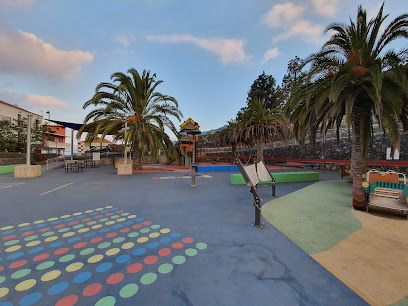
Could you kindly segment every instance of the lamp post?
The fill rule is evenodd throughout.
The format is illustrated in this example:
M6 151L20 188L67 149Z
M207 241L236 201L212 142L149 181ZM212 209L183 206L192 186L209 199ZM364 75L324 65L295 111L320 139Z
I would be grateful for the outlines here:
M196 136L201 134L201 131L197 130L189 130L185 131L187 134L188 135L192 135L193 137L193 144L192 161L192 165L191 163L192 169L192 184L189 186L193 187L197 187L196 182L195 184L196 170L197 167L196 162L196 154L195 143L196 145L195 138Z
M124 164L127 165L127 138L126 140L127 134L127 118L125 118L125 122L124 139Z
M26 158L26 166L30 166L31 164L31 123L32 115L28 115L27 130L27 141Z
M46 114L48 114L48 125L50 125L50 111L47 111Z

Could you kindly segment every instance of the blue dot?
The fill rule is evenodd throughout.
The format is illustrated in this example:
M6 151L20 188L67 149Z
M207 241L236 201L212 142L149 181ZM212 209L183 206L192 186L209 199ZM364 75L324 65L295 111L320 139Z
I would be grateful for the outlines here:
M24 253L22 252L17 252L19 253L15 253L13 254L8 256L7 259L9 260L16 259L24 255Z
M101 264L96 268L97 273L98 272L105 272L112 268L113 264L109 262L106 262Z
M180 237L182 235L179 233L173 233L172 232L171 237L176 238Z
M137 218L136 221L143 221L145 219L143 218Z
M149 248L156 248L161 244L157 242L154 242L149 244L146 246Z
M94 212L89 214L90 216L94 216L98 214L98 212Z
M95 236L97 234L94 232L90 233L88 233L83 236L87 238Z
M56 242L55 242L49 245L51 248L59 247L60 246L64 244L64 242L62 241L58 241Z
M10 234L15 232L15 230L8 230L4 232L1 234L4 235Z
M62 222L58 220L54 221L53 221L50 223L54 225L55 224L59 224Z
M135 250L134 250L133 254L136 255L141 255L145 253L146 251L147 250L143 248L139 248Z
M20 300L19 303L22 306L27 306L32 305L39 301L42 297L42 295L40 292L36 292L27 295Z
M48 225L46 224L39 224L35 226L38 228L46 227Z
M117 224L112 227L113 228L115 229L123 227L123 225L119 224Z
M165 243L172 241L171 240L171 238L169 237L164 237L160 239L160 242Z
M117 208L112 208L109 210L113 211L117 210Z
M69 239L68 238L68 242L75 242L81 239L80 237L73 237Z
M39 247L32 249L27 252L30 254L34 254L40 252L45 248L42 247Z
M99 212L102 214L103 213L107 213L109 211L105 209Z
M73 280L74 283L82 283L86 281L91 278L92 274L91 272L85 272L81 273L75 276Z
M85 215L81 215L76 218L81 219L82 219L86 217Z
M98 231L101 233L104 233L110 230L109 228L104 228Z
M130 261L130 255L122 255L116 258L116 260L117 263L124 263L128 261L129 259Z
M61 282L59 283L58 283L49 288L47 293L50 295L55 295L61 293L67 289L69 285L69 283L67 282Z
M20 231L26 231L31 229L33 227L31 226L28 226L20 228Z
M2 258L0 258L0 263L2 260Z
M3 302L5 303L0 303L0 306L12 306L14 305L10 302Z
M123 224L128 225L133 224L133 221L127 221Z
M74 220L75 219L71 217L64 220L66 221L67 222Z

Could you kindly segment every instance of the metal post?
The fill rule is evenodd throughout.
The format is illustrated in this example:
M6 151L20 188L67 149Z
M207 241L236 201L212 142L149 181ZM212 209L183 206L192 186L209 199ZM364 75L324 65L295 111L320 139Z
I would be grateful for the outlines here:
M71 129L71 160L73 160L73 149L74 135L74 131L75 130Z
M32 115L28 115L27 130L27 140L26 157L26 166L31 166L31 119Z
M56 157L58 157L58 150L57 146L58 142L58 139L55 139L56 151Z
M191 187L197 187L196 183L195 182L196 171L195 158L195 136L193 133L193 144L192 161L192 183Z
M127 143L126 139L127 135L127 117L125 120L125 124L124 139L124 146L125 144L124 151L124 164L127 165Z

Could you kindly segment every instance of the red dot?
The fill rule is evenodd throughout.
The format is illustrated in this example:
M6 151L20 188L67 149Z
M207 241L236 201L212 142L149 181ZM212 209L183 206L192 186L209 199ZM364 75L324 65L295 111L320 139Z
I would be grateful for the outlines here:
M27 262L27 260L22 260L15 262L9 265L9 268L18 268L26 264Z
M106 282L111 285L114 284L116 284L122 281L124 277L124 274L122 273L115 273L111 275L107 278Z
M160 251L158 252L160 256L169 256L167 255L171 254L171 250L167 248L163 248L165 249L158 250Z
M78 296L76 295L69 295L59 300L55 305L56 306L71 306L75 304L78 300Z
M40 232L45 232L50 230L50 229L48 226L47 228L43 228L38 231Z
M82 243L75 244L74 247L76 249L81 248L87 245L87 243L85 242L80 242Z
M95 238L94 238L89 242L93 243L97 243L103 240L103 237L97 237Z
M103 215L98 215L94 217L95 219L99 219L103 217Z
M60 224L53 227L59 229L57 228L62 228L66 225L64 224Z
M123 210L119 210L114 213L123 213Z
M38 255L33 258L34 261L40 261L45 259L49 257L50 255L49 253L46 253Z
M0 266L0 272L4 270L4 267L2 266Z
M135 224L137 225L133 225L132 228L134 229L141 228L141 225L139 224Z
M34 234L34 231L29 231L22 233L22 236L28 236Z
M65 253L68 252L69 248L61 248L57 250L53 253L56 255L60 255Z
M184 243L192 243L193 242L193 238L187 237L182 240Z
M172 248L177 249L181 249L183 246L183 244L181 243L174 243L173 245L172 243Z
M104 237L110 238L114 237L118 234L114 232L110 233L109 233Z
M157 256L152 255L147 257L144 260L145 263L148 264L153 264L157 262L158 258Z
M3 236L3 240L8 240L12 239L16 237L16 235L9 235L4 237Z
M82 219L82 222L87 222L91 220L91 218L86 218Z
M125 233L130 231L130 228L125 228L120 230L121 233Z
M143 265L139 263L137 263L130 265L127 269L127 271L130 273L136 273L140 271L142 269Z
M107 213L104 215L109 216L110 216L114 214L115 213Z
M83 290L82 294L85 296L91 296L96 294L101 291L102 287L102 284L98 283L95 283L88 286Z
M68 225L74 225L80 222L78 221L71 221L73 222L69 222Z
M145 225L149 225L153 222L149 221L146 221L141 224Z

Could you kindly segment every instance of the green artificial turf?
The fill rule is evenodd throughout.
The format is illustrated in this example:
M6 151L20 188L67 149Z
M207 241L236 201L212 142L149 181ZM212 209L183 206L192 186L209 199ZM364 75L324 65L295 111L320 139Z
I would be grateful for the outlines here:
M404 298L399 301L390 305L394 306L408 306L408 297L406 297Z
M339 181L321 181L280 198L275 199L265 204L262 209L262 215L268 221L305 251L310 254L317 254L329 249L343 240L348 236L361 228L361 224L357 218L352 214L352 185L344 181Z
M0 174L10 173L14 172L14 168L17 166L23 166L26 164L17 164L19 165L14 165L0 166Z
M301 182L312 181L318 181L319 179L319 173L317 172L281 172L279 173L272 173L273 177L274 178L276 183ZM232 185L245 185L246 183L242 175L243 174L231 174L230 177L230 181ZM270 181L259 181L259 184L266 184L271 183Z

